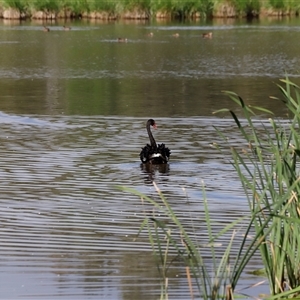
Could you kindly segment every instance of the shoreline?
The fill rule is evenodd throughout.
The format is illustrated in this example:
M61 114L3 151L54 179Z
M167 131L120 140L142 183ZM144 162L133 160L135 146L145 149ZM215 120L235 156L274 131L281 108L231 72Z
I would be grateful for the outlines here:
M123 7L118 9L114 8L93 9L93 7L80 8L75 9L62 4L63 0L54 8L45 6L42 8L27 6L24 0L24 5L19 4L19 7L15 7L3 6L0 1L0 19L11 20L47 20L70 19L88 19L111 20L131 20L176 19L199 19L208 18L212 19L221 18L242 18L277 17L281 17L285 16L296 17L300 15L300 8L283 7L279 8L275 8L268 4L266 6L266 1L261 0L262 4L258 0L250 8L246 3L245 7L238 7L225 0L221 2L211 3L209 7L202 9L199 8L187 9L178 8L174 7L170 10L159 8L155 10L150 8L143 8L139 6Z

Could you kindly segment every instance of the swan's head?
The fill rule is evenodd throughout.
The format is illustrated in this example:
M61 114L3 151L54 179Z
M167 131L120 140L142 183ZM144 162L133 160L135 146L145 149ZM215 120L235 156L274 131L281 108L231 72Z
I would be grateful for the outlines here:
M146 122L149 124L155 129L157 129L157 126L154 120L152 119L150 119Z

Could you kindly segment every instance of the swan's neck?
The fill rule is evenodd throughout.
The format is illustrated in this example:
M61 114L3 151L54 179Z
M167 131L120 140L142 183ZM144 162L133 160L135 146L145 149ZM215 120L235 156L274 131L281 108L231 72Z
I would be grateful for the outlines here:
M153 136L150 128L150 124L148 122L147 126L147 130L150 141L150 145L155 148L157 147L156 142Z

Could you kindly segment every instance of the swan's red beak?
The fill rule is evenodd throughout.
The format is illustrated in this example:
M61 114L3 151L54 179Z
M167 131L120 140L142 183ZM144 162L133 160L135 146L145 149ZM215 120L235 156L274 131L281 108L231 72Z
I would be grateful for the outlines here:
M157 129L157 126L155 122L153 125L154 130L155 129Z

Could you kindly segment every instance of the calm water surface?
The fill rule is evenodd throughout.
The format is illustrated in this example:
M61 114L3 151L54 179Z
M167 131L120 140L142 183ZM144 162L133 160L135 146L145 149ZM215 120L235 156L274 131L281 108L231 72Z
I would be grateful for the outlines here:
M172 206L197 240L205 246L207 229L204 220L202 187L204 183L216 232L229 222L247 213L247 203L236 175L229 162L230 156L220 154L210 145L219 140L213 125L231 134L231 144L245 145L234 132L233 123L230 119L212 116L213 110L233 106L221 90L231 90L240 94L248 103L264 105L282 117L285 113L280 103L269 99L269 95L279 95L275 83L287 73L294 81L299 81L298 69L300 57L296 40L300 39L300 21L296 20L259 22L168 24L116 23L73 23L71 32L62 31L62 24L50 24L51 31L46 34L38 23L0 23L0 106L1 144L0 187L2 196L0 219L1 262L0 273L0 299L157 299L160 293L159 277L145 231L134 241L141 223L153 208L143 203L137 196L118 190L118 186L132 187L158 200L152 180L156 182ZM173 151L168 169L148 170L139 164L139 150L148 142L144 126L148 116L156 119L159 128L154 133L158 142L164 142ZM189 299L189 293L184 270L179 264L174 264L169 271L170 299ZM242 288L262 280L245 272L238 288ZM265 285L259 288L247 290L245 294L254 295L269 291ZM213 39L200 39L201 32L213 31ZM247 269L252 270L260 267L260 261L256 258ZM118 36L127 37L128 43L117 43ZM204 255L210 260L210 253L204 250ZM171 35L176 32L180 34L178 39ZM226 244L226 237L219 244ZM153 31L154 37L146 36Z

